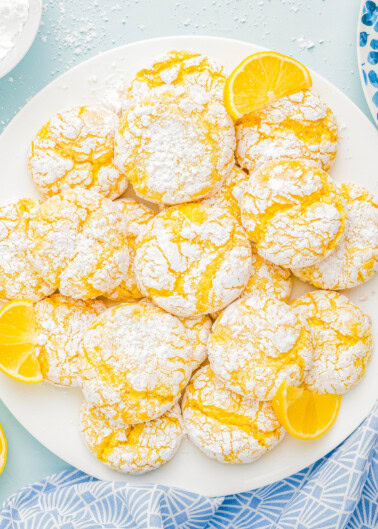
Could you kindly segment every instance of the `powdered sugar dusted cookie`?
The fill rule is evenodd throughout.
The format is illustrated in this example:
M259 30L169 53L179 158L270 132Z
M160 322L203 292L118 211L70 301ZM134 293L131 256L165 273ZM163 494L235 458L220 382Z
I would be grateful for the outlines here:
M217 379L209 366L205 366L196 373L185 391L182 406L184 423L190 439L197 446L208 456L221 462L228 463L248 463L257 459L276 446L282 439L285 433L283 427L279 424L270 402L262 402L239 395L229 390Z
M25 298L36 301L52 293L55 290L44 280L39 272L33 265L30 253L31 242L27 234L30 217L35 209L37 209L42 202L30 199L20 199L20 200L0 206L0 300L8 300Z
M105 418L98 415L95 408L91 408L85 401L81 408L80 414L81 430L84 441L92 453L102 462L109 467L122 472L133 474L141 474L155 469L168 462L175 455L183 436L183 428L180 407L176 405L160 417L151 421L132 426L120 426Z
M253 294L258 292L264 295L276 298L276 299L287 302L290 296L292 288L292 278L290 270L284 268L262 258L257 252L253 244L252 247L253 271L241 297L248 297Z
M128 93L128 97L138 97L142 90L147 91L163 85L169 85L185 87L195 86L200 87L218 99L223 102L223 93L225 81L225 76L222 67L213 60L201 54L185 51L173 50L162 56L154 59L152 63L138 72L131 84Z
M251 241L255 243L258 253L267 260L282 266L300 268L318 263L336 248L345 229L345 209L341 198L335 186L328 175L311 161L283 159L266 163L250 177L241 202L242 222Z
M107 308L101 301L93 300L74 300L59 294L55 294L38 302L34 306L36 330L35 334L36 338L35 351L39 361L42 373L44 379L58 385L69 386L79 386L78 360L82 339L85 331L98 315Z
M192 370L196 369L207 359L207 342L210 334L212 323L211 317L207 315L203 315L193 318L179 318L183 324L190 342L192 365ZM147 304L154 306L152 302L146 298L144 298L138 302L140 303Z
M208 343L208 354L211 367L215 374L227 388L239 394L260 400L271 400L284 379L296 386L302 382L312 360L312 343L310 334L302 324L296 314L287 304L276 299L258 294L236 301L224 310L214 323Z
M127 189L128 181L125 174L116 167L113 160L114 156L114 136L119 120L116 114L102 106L82 106L66 110L53 116L39 131L32 143L29 161L29 168L34 182L43 195L47 197L78 187L91 189L109 198L113 199L119 196Z
M202 201L203 204L222 208L232 215L241 223L241 215L239 202L243 194L245 185L248 181L249 177L247 173L235 165L220 189L212 196Z
M371 357L373 345L369 317L343 295L329 291L315 291L303 295L292 303L292 308L311 333L314 344L313 362L305 377L305 383L309 389L319 393L330 393L343 394L360 380Z
M191 203L165 209L149 223L149 230L141 235L136 241L135 272L140 290L162 308L181 317L193 317L222 309L240 295L246 285L252 271L251 248L245 232L236 219L223 210L196 203Z
M120 285L114 290L106 295L106 297L115 301L128 301L142 298L142 295L137 285L134 269L135 247L135 239L145 230L148 223L156 213L145 205L130 198L121 198L115 202L125 216L127 227L126 235L129 251L129 264L128 269Z
M210 334L212 323L212 319L207 315L203 315L195 318L180 318L185 327L191 343L192 355L192 369L195 370L204 362L207 357L207 342Z
M190 340L183 324L175 317L150 303L129 303L113 307L102 314L91 326L84 336L81 363L82 388L86 399L91 406L96 406L105 417L128 424L134 424L151 420L161 415L176 403L192 372L192 352Z
M283 98L268 106L250 114L243 116L236 127L237 145L236 155L240 165L252 172L268 161L280 158L305 158L313 161L324 170L328 170L332 164L336 154L338 133L335 118L332 112L322 100L316 94L309 90L305 90Z
M245 298L258 293L275 298L279 300L287 302L290 296L292 288L292 276L289 270L264 259L257 252L253 244L251 245L252 255L253 271L243 292L240 297ZM214 320L221 314L219 312L210 314Z
M293 273L302 280L310 283L319 288L335 290L340 290L356 286L370 279L377 272L378 248L378 206L373 197L366 189L353 184L341 184L338 189L341 196L344 200L346 211L346 225L345 232L336 249L325 259L316 265L300 269L293 269Z
M79 188L52 197L42 204L31 216L28 233L31 240L31 253L33 264L47 283L54 289L59 289L62 294L77 299L85 299L94 298L112 290L118 286L128 269L129 260L126 233L126 220L117 206L110 200L92 191Z
M137 194L141 197L156 203L174 204L201 199L217 191L231 170L234 164L235 134L233 124L222 103L201 87L193 85L187 88L174 85L162 85L145 95L142 89L140 96L127 101L116 136L115 147L115 161L122 172L126 173Z

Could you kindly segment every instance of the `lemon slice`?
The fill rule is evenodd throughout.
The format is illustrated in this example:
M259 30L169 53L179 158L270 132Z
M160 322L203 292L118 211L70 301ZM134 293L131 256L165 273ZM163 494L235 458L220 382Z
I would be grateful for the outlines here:
M342 395L330 394L321 394L302 388L289 385L285 380L279 388L272 401L273 408L280 423L293 437L304 440L313 440L318 438L325 434L331 427L335 421L339 411Z
M7 456L7 441L3 430L1 424L0 426L0 474L2 473L6 464Z
M311 75L306 67L294 59L276 52L259 52L248 57L237 66L226 81L224 92L224 101L227 111L234 119L238 119L245 115L270 104L281 98L308 88L312 85Z
M42 376L39 364L36 356L34 353L34 335L35 325L33 303L29 300L18 300L7 303L0 309L0 371L17 380L26 383L38 383L42 381Z

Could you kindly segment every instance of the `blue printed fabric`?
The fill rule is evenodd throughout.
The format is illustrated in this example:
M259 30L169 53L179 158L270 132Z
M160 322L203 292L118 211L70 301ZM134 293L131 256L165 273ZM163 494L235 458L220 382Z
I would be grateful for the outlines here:
M7 500L0 511L0 529L218 529L378 529L378 406L356 431L334 451L304 470L284 480L249 492L223 497L211 498L159 485L129 485L124 483L99 481L77 470L69 470L46 479L20 491Z

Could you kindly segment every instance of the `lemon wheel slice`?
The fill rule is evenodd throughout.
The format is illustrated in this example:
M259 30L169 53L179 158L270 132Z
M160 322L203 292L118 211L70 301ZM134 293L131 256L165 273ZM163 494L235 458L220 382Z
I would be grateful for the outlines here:
M34 338L35 324L33 304L30 300L17 300L8 303L3 306L0 311L0 370L7 375L19 381L26 383L38 383L42 381L42 376L39 364L34 352Z
M304 440L313 440L318 438L325 434L331 427L334 423L338 414L342 397L335 394L320 394L299 387L288 385L285 380L281 385L274 397L272 402L273 408L280 423L293 437Z
M312 85L311 75L305 66L294 59L276 52L259 52L248 57L237 66L226 81L224 92L224 102L228 112L234 119L238 119L245 115L270 104L281 98L308 88Z
M0 426L0 474L2 473L6 464L7 456L7 441L3 430L1 424Z

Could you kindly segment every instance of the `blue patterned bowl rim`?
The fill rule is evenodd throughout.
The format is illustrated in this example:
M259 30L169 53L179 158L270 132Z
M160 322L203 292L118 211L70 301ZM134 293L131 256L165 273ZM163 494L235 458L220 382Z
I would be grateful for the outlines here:
M360 77L364 95L376 125L378 126L378 0L362 0L359 15L357 31L357 55Z

